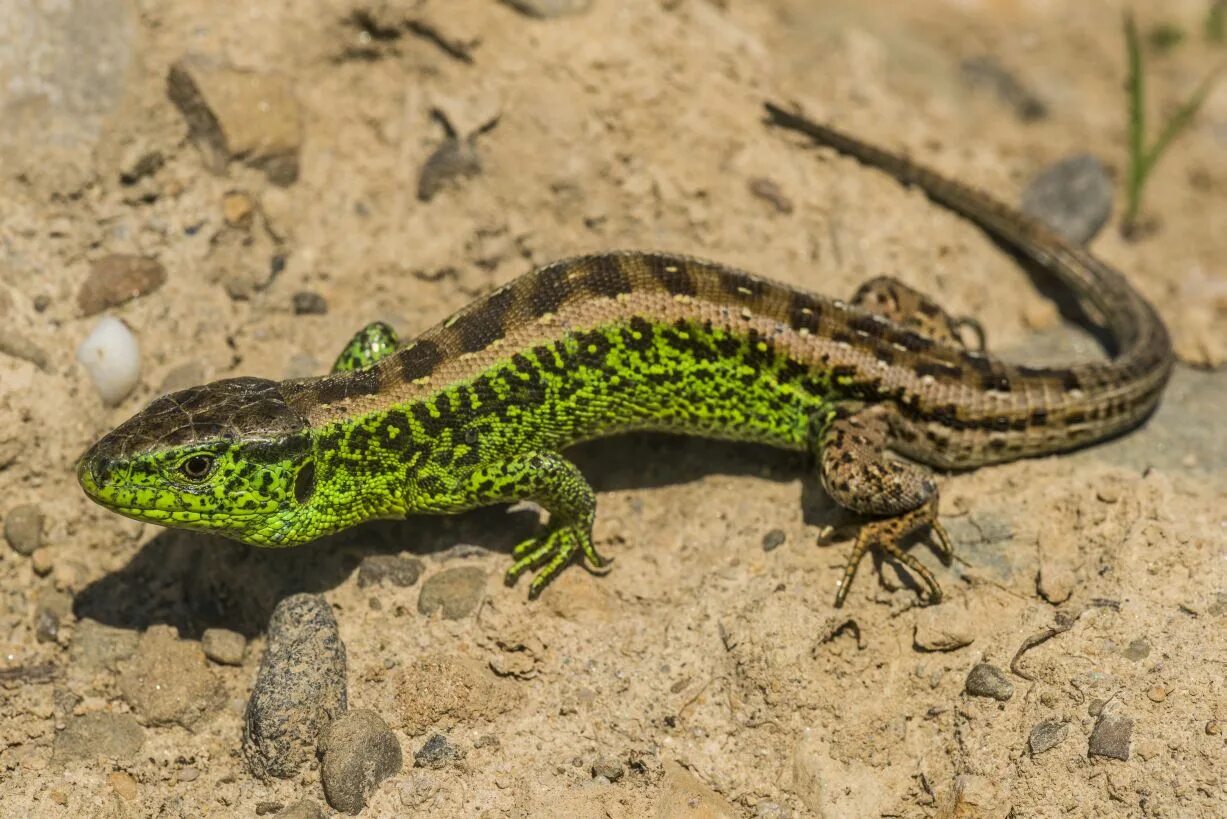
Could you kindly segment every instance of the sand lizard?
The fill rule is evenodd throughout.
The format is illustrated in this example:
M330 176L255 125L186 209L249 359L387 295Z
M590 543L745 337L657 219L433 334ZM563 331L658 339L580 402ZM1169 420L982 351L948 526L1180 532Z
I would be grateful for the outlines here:
M210 530L260 546L293 546L370 519L453 512L530 498L550 513L543 532L514 549L508 582L533 569L532 598L577 555L595 570L608 564L592 543L595 492L562 451L575 442L633 430L654 430L755 442L814 453L822 483L836 503L866 517L837 588L836 605L842 605L858 563L869 548L878 548L916 573L934 602L942 593L932 574L901 546L915 535L927 535L944 560L953 550L937 517L938 487L930 468L961 469L1068 450L1121 433L1141 423L1157 404L1174 362L1168 332L1153 307L1109 266L993 198L891 154L769 104L768 122L798 131L920 189L1051 274L1078 297L1110 337L1112 360L1063 368L1034 368L1004 363L961 341L956 321L930 299L892 279L875 278L846 302L820 296L721 265L666 253L612 252L572 258L539 268L486 295L405 345L378 323L359 333L328 376L282 381L234 377L161 397L96 443L79 461L78 478L89 497L120 514L169 526Z

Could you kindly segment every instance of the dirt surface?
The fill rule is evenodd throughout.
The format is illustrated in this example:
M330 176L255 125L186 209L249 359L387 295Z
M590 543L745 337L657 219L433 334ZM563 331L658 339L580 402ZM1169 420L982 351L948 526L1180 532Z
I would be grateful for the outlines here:
M1227 350L1227 87L1221 88L1159 167L1145 199L1152 230L1127 242L1115 217L1092 244L1152 298L1171 326L1183 362L1160 411L1141 432L1084 452L944 477L942 511L960 556L951 569L918 546L949 598L926 609L901 569L864 565L843 611L830 607L847 537L818 539L823 526L842 523L803 459L748 447L644 436L586 445L573 454L599 492L598 546L617 560L605 578L573 568L535 604L500 583L510 546L532 529L531 509L370 526L280 554L127 521L90 504L75 485L73 461L92 440L166 390L237 374L277 378L324 371L357 327L385 318L409 337L531 266L581 251L635 247L699 254L838 296L873 274L891 273L984 322L991 347L1035 362L1097 354L1086 336L1070 330L1016 262L971 226L879 175L762 126L762 100L798 101L811 113L1017 202L1027 181L1056 160L1090 151L1122 178L1125 150L1121 3L921 0L909 4L713 1L501 3L490 0L278 0L250 3L82 1L10 7L0 25L0 509L9 543L0 545L0 812L5 816L312 816L328 810L317 757L288 778L256 779L243 759L244 713L258 674L273 606L297 591L323 594L339 628L349 701L386 746L385 721L401 746L345 791L372 815L502 816L1220 816L1227 812L1227 447L1223 430ZM1200 35L1209 2L1184 0L1141 22L1179 24L1186 39L1150 61L1151 112L1169 113L1224 53ZM116 407L105 406L73 354L103 313L122 318L141 344L140 384ZM362 769L361 742L334 752L337 770Z

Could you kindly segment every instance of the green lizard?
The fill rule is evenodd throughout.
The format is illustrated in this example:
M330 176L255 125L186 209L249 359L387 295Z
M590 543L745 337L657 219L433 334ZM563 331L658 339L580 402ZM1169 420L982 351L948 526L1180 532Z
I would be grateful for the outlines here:
M1112 360L1057 369L1008 365L962 343L956 322L931 300L892 279L875 278L844 303L720 265L663 253L621 252L578 257L541 267L496 290L403 346L380 324L361 331L328 376L279 382L255 378L228 379L161 397L96 443L78 462L79 481L90 498L123 515L168 526L214 531L259 546L293 546L368 520L420 513L451 513L530 498L550 512L542 533L517 547L507 581L536 569L529 592L533 598L577 555L594 569L607 566L591 539L597 499L581 473L561 452L575 442L632 430L655 430L757 442L814 453L823 485L838 504L866 517L837 588L836 605L842 605L860 558L874 547L909 567L935 602L942 593L932 574L901 546L914 536L928 534L944 560L953 551L938 518L938 488L930 468L961 469L1076 448L1134 428L1155 408L1174 362L1168 332L1153 308L1111 267L979 191L770 105L769 121L804 133L920 189L1053 274L1101 318L1114 345Z

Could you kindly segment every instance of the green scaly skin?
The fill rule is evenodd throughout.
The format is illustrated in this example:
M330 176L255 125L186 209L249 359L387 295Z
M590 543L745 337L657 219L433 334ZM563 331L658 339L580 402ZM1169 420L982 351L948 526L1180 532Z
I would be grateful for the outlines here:
M769 105L773 123L802 132L915 185L1044 267L1102 315L1114 342L1114 359L1059 368L1028 368L1001 362L961 343L957 321L930 299L891 279L872 279L848 302L826 298L716 264L662 253L613 253L574 258L537 269L497 290L403 346L384 324L364 328L338 358L334 375L279 383L255 378L228 379L160 398L95 444L78 464L78 479L90 498L124 515L165 525L215 531L260 546L293 546L368 520L422 513L455 513L499 502L534 500L551 515L542 534L516 547L508 581L536 568L529 595L534 597L577 555L595 570L607 565L592 543L595 493L562 451L575 442L637 429L755 442L814 453L824 486L838 504L866 516L835 599L841 605L859 560L868 549L879 549L912 569L935 601L941 597L935 578L900 545L915 534L929 532L941 557L950 559L951 546L937 518L938 486L926 467L965 468L1072 449L1122 433L1145 420L1158 401L1174 362L1167 331L1152 307L1114 270L1008 207L893 155Z

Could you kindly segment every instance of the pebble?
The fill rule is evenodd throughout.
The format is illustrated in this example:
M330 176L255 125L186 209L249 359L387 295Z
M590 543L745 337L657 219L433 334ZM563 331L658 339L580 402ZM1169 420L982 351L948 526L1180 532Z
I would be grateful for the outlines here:
M914 634L914 646L922 651L951 651L967 646L975 640L974 634L967 622L969 615L964 611L948 604L927 607L917 612Z
M986 663L978 663L970 671L965 682L965 691L968 695L992 698L1002 702L1007 701L1012 697L1014 689L1012 684L996 666Z
M221 175L233 158L263 171L272 182L285 187L298 179L302 133L300 105L286 79L277 75L245 71L200 57L190 56L179 60L171 67L168 78L168 94L187 122L190 136L201 151L209 171Z
M47 352L19 331L9 326L0 327L0 353L29 362L44 371L48 371L49 359Z
M220 664L237 666L242 664L246 646L246 640L241 634L227 629L212 628L205 630L202 636L201 645L206 657Z
M1069 725L1063 722L1055 721L1046 721L1038 724L1031 730L1028 739L1028 745L1032 756L1048 751L1064 742L1069 733Z
M31 556L31 567L36 575L44 577L51 573L55 566L54 553L50 547L43 546L36 550Z
M408 558L392 555L371 555L364 558L359 566L357 581L359 587L364 588L385 582L398 587L409 587L415 584L421 576L424 567L422 562L415 558Z
M775 181L765 177L756 177L749 180L748 187L750 193L772 205L778 213L787 214L792 213L794 209L793 203L782 191Z
M420 768L442 769L464 758L466 754L463 750L452 744L445 735L435 734L428 739L414 755L414 766Z
M244 192L238 191L231 191L223 195L221 206L223 218L229 226L237 228L246 228L251 224L255 208L255 203L251 196Z
M37 294L33 300L32 305L36 312L40 313L45 312L47 308L51 305L52 301L50 296L46 294Z
M327 813L314 800L304 799L287 806L276 814L276 819L326 819Z
M144 730L133 715L104 712L97 712L69 718L63 730L55 736L53 758L58 762L63 763L74 760L95 760L99 755L122 762L133 760L144 745Z
M180 770L177 777L179 782L185 783L192 782L199 778L200 773L199 769L193 766L187 766Z
M1152 702L1159 703L1163 702L1167 699L1169 692L1166 686L1159 684L1148 689L1147 696Z
M525 15L541 19L546 19L582 13L590 8L592 0L504 0L508 4Z
M117 405L136 387L140 377L140 356L139 345L136 338L124 322L111 316L104 316L77 349L76 358L86 368L102 400L109 405Z
M766 533L762 540L762 547L765 552L772 551L785 543L786 539L786 533L781 529L773 529Z
M1127 761L1130 756L1130 747L1134 723L1132 719L1122 715L1105 713L1101 713L1091 733L1088 748L1088 755L1104 757Z
M1028 185L1022 196L1022 210L1027 214L1047 224L1076 245L1084 244L1092 239L1106 223L1111 213L1114 185L1105 165L1097 158L1087 153L1066 158L1041 171Z
M1146 659L1151 654L1151 647L1147 640L1140 638L1131 641L1121 652L1126 659L1136 662Z
M59 630L62 619L68 616L71 611L73 601L71 596L54 588L41 595L36 612L36 638L39 643L55 642L59 635Z
M167 281L167 274L163 265L153 258L138 255L112 254L96 260L91 266L90 270L77 295L77 303L82 315L89 317L155 291Z
M69 652L69 668L86 677L117 670L119 662L128 659L135 651L141 637L133 631L105 625L85 617L76 624Z
M134 777L125 771L114 771L108 774L107 779L108 784L115 792L119 796L126 801L132 801L137 798L139 791L138 784Z
M485 592L486 572L477 566L463 566L446 569L428 579L423 585L419 596L418 609L421 614L429 616L439 611L444 619L455 620L463 618L473 612L481 601Z
M591 771L593 778L602 777L611 783L617 781L623 777L625 772L623 766L619 760L609 757L600 757L592 765Z
M275 608L268 625L266 648L246 711L243 751L249 769L260 778L271 776L286 778L296 775L302 766L314 758L318 738L326 726L345 711L347 705L346 654L332 610L323 596L303 593L284 598Z
M126 146L120 158L118 171L121 183L128 186L134 185L142 179L152 175L164 165L164 157L160 150L148 147L143 141L137 141Z
M223 693L219 681L209 666L198 643L179 639L175 629L167 625L156 625L150 627L141 637L129 666L119 678L119 689L124 698L148 725L177 724L190 729L221 706Z
M293 312L297 315L325 315L328 311L328 304L322 295L309 291L301 291L293 294L292 301Z
M10 509L4 520L4 534L6 540L14 551L24 556L32 555L42 544L42 532L44 517L39 505L31 503L19 505Z
M322 761L321 779L327 801L335 809L352 815L360 812L381 782L400 771L403 763L401 748L394 734L381 717L373 710L356 710L347 713L329 726L321 741Z

